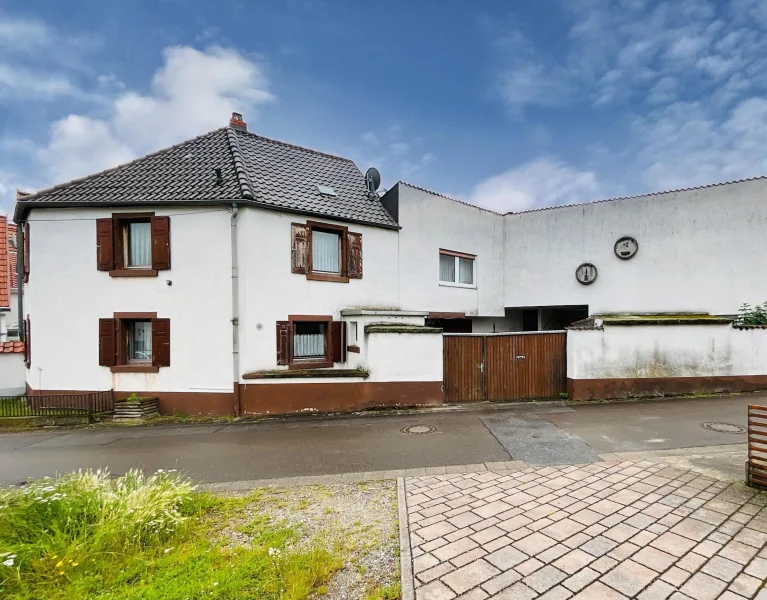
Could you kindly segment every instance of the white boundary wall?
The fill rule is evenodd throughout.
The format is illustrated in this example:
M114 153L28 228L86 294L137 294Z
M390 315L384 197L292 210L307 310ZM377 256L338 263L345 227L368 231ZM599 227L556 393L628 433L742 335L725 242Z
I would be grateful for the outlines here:
M588 379L705 377L767 375L767 329L738 329L728 325L665 325L615 326L605 325L603 330L567 330L567 378L581 380Z

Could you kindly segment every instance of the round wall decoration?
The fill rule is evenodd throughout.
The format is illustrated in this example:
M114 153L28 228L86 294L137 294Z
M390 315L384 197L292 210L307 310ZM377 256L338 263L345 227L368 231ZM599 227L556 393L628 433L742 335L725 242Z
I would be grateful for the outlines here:
M614 250L617 257L622 260L628 260L636 254L638 250L638 243L635 238L628 236L624 236L617 240L614 247Z
M598 271L596 267L591 263L582 263L576 270L575 274L578 282L584 285L590 285L597 279Z

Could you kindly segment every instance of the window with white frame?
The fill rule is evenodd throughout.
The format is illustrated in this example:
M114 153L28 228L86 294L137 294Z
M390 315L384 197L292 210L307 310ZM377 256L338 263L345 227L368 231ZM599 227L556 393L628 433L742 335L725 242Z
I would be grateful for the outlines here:
M476 287L475 276L475 261L476 257L472 255L444 250L440 250L439 259L439 279L440 283L465 287Z

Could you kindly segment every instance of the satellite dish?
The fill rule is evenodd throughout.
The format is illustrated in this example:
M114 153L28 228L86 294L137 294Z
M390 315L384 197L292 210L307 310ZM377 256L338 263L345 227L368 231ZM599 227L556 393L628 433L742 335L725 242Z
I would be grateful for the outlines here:
M381 182L381 176L379 172L376 168L372 167L367 170L365 175L365 179L368 191L373 194L379 187Z

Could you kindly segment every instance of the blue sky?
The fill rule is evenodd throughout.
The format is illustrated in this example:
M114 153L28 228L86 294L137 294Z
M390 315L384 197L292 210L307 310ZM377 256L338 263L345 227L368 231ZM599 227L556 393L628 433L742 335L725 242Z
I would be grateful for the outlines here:
M226 124L232 109L243 112L253 132L353 158L362 170L377 165L387 187L400 179L501 211L516 210L718 182L767 173L767 2L760 0L591 0L484 1L440 0L374 2L365 0L205 1L199 0L111 1L5 0L0 13L0 206L11 212L16 188L37 189L105 168Z

